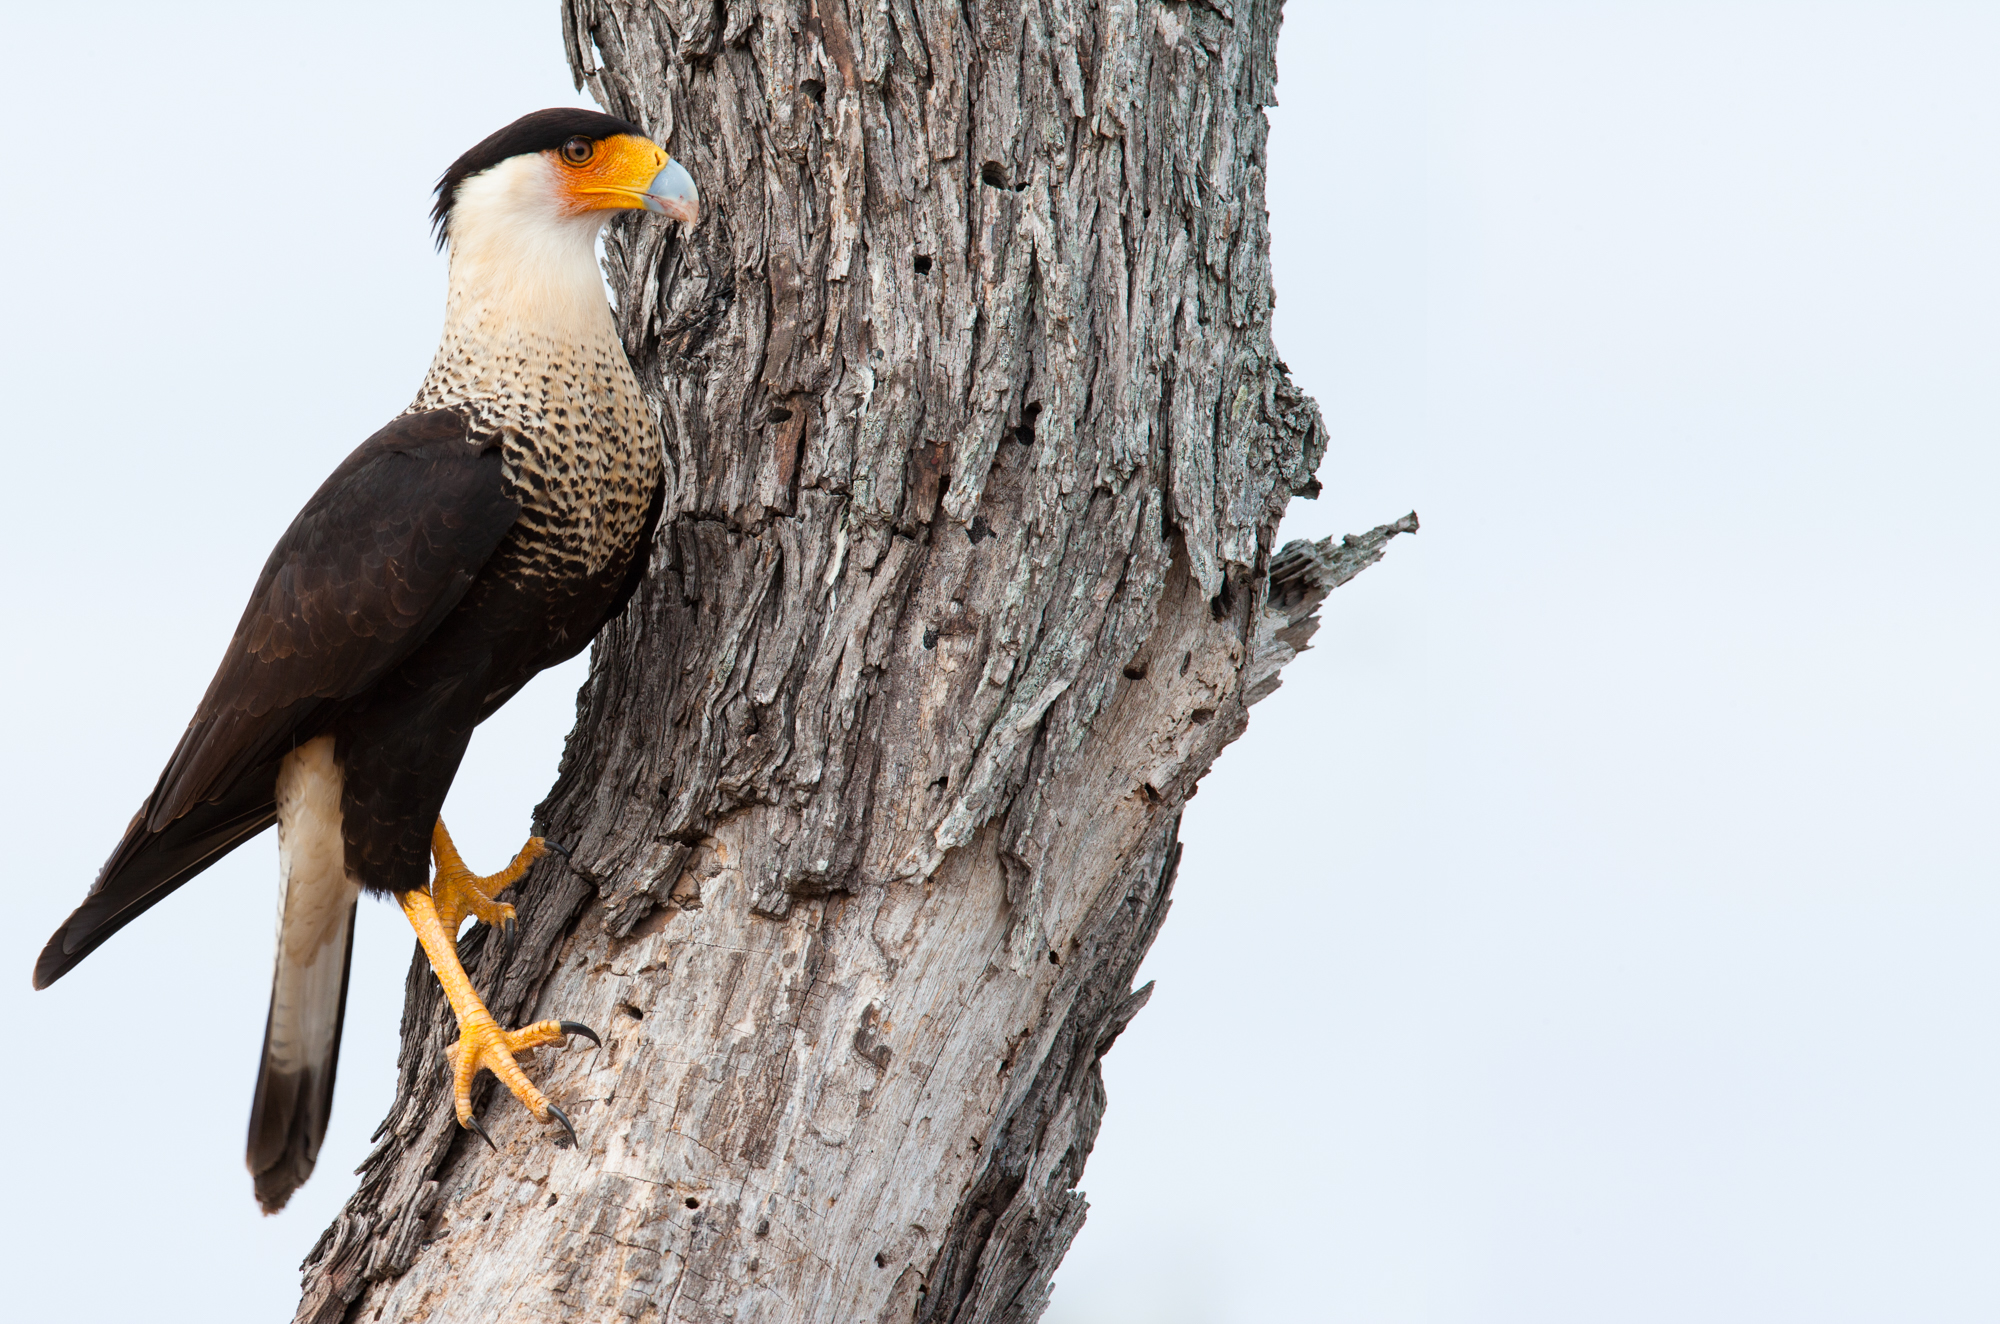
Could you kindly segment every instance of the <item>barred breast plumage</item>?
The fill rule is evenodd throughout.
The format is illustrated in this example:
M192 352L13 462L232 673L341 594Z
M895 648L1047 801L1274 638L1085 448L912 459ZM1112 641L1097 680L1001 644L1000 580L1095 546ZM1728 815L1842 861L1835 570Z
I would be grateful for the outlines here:
M489 317L449 328L427 377L408 413L453 407L472 416L477 430L501 436L508 492L522 503L521 519L497 554L530 576L552 580L593 580L630 562L664 468L658 426L609 321L573 339Z

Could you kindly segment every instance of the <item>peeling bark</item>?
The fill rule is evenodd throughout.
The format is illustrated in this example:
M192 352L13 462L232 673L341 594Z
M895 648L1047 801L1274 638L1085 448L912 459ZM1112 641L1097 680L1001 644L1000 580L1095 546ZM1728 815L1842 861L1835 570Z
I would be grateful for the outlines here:
M1034 1321L1086 1206L1076 1187L1105 1106L1099 1060L1151 992L1130 983L1168 908L1182 804L1313 629L1316 606L1414 517L1342 544L1271 546L1288 498L1316 492L1323 425L1274 354L1263 172L1278 1L1044 0L568 0L562 22L573 70L606 109L646 126L699 180L709 214L694 232L628 219L606 241L622 335L663 421L669 500L644 587L598 640L558 782L536 817L574 856L544 861L520 889L514 946L479 928L460 944L467 968L503 1023L560 1013L606 1030L604 1049L547 1055L532 1069L576 1122L581 1147L562 1150L510 1100L484 1113L497 1154L455 1128L441 1056L454 1024L420 956L410 971L398 1092L352 1200L309 1257L299 1320Z

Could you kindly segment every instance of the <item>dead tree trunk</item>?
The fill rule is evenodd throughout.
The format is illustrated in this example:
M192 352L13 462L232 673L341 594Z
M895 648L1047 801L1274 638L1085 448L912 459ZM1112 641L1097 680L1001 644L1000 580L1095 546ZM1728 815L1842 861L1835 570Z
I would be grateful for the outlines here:
M606 244L626 346L663 419L671 495L646 584L600 639L558 782L538 816L575 859L545 861L522 889L514 950L478 929L463 944L467 966L503 1022L561 1013L605 1030L604 1049L546 1055L534 1069L581 1135L568 1151L512 1104L485 1113L499 1153L456 1129L441 1060L453 1023L420 957L411 967L398 1095L352 1200L309 1257L300 1320L1034 1321L1086 1206L1076 1187L1105 1103L1097 1062L1148 996L1130 982L1166 911L1182 803L1308 633L1318 601L1414 521L1273 558L1272 537L1290 495L1314 490L1322 424L1272 351L1263 168L1280 0L568 0L564 31L580 86L666 143L700 183L708 216L692 234L639 218Z

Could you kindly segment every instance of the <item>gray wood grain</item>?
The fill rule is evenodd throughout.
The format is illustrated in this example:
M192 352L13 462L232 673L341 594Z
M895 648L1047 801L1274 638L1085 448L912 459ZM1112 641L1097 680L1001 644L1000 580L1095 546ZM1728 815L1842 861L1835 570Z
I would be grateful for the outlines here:
M476 930L461 944L467 967L502 1021L571 1016L605 1031L604 1049L544 1052L530 1069L576 1122L581 1147L567 1150L504 1095L480 1106L499 1153L456 1130L441 1057L454 1025L420 957L411 967L398 1094L352 1200L309 1257L299 1320L1033 1321L1085 1211L1077 1185L1106 1105L1098 1061L1148 997L1131 979L1168 909L1182 805L1311 631L1318 603L1415 518L1338 545L1272 547L1289 497L1315 491L1324 427L1274 354L1263 169L1279 3L1140 0L569 0L562 27L578 85L667 144L700 183L708 215L694 232L630 218L606 242L622 334L664 426L671 496L643 589L598 641L559 779L537 819L574 857L544 860L520 890L514 947Z

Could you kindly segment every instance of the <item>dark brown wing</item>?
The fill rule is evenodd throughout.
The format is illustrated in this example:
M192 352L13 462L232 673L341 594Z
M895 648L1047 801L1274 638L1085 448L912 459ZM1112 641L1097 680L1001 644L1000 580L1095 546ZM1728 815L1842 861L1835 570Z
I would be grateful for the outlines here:
M275 767L281 757L410 654L454 609L521 512L505 490L497 439L472 435L464 418L448 410L401 417L363 444L338 467L296 517L268 559L215 678L145 805L134 819L81 906L50 939L36 965L35 986L52 983L118 929L233 847L272 822Z

